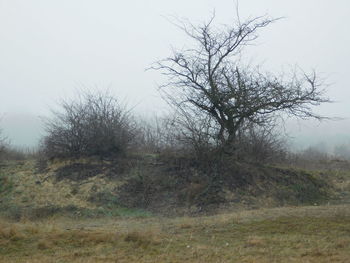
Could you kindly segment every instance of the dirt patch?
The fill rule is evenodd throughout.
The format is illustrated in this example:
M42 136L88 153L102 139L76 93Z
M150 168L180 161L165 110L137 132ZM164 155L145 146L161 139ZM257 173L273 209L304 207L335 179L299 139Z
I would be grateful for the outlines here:
M120 158L107 161L103 160L94 159L94 158L72 161L68 164L61 166L54 171L54 177L58 182L64 179L68 179L74 181L79 181L81 182L85 180L98 175L102 175L109 179L119 179L123 177L128 176L130 171L135 165L138 161L138 159L134 157L130 157L126 158Z
M75 163L73 164L67 165L59 168L56 170L54 175L57 181L61 181L62 180L67 179L75 181L81 181L97 175L102 174L104 170L102 165L90 164Z

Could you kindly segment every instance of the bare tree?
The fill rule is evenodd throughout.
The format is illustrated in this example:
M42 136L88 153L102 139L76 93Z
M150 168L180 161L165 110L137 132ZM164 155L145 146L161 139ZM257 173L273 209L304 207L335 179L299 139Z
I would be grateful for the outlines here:
M120 155L125 154L133 138L134 128L134 123L127 109L119 103L117 99L112 96L107 92L99 92L95 93L85 92L76 100L72 101L61 100L59 111L53 111L53 118L46 121L46 130L48 135L44 138L43 145L44 151L49 158L62 157L98 156L102 157Z
M153 65L151 69L160 70L169 80L161 87L168 101L183 113L195 108L208 117L217 127L215 137L225 152L232 153L239 136L240 131L251 124L258 126L267 126L275 120L277 116L283 113L301 118L324 118L313 112L312 107L330 100L324 96L324 91L315 72L307 74L300 70L294 70L290 75L278 76L271 73L262 72L259 67L243 66L240 57L243 49L257 39L259 30L268 26L276 20L265 17L258 17L241 22L238 17L236 24L219 28L214 25L214 15L209 22L197 26L188 22L180 21L176 24L194 43L192 47L173 52L172 56L159 61Z
M6 137L4 136L3 135L2 129L0 129L0 159L4 153L6 149Z

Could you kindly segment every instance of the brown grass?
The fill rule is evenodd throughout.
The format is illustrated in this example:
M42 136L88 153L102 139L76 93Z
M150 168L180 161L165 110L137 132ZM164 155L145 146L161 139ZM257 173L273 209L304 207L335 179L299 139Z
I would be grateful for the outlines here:
M143 232L134 231L125 235L124 240L126 242L131 242L135 244L140 247L146 248L150 246L151 245L158 245L162 242L158 241L154 233L150 232L151 231Z
M60 215L33 222L25 218L17 223L4 219L0 221L0 262L8 263L15 262L41 263L46 262L80 262L84 263L97 262L246 262L350 262L350 204L339 205L269 208L250 210L225 210L214 216L167 218L160 217L119 219L113 218L79 219L65 218ZM50 179L43 181L48 174L32 175L33 163L24 162L20 165L12 166L10 174L16 174L12 177L15 187L14 202L20 205L37 205L55 204L61 206L73 204L79 207L88 207L92 206L86 200L94 184L101 188L107 189L115 187L103 178L93 178L92 182L79 186L76 194L72 197L73 186L63 182L55 183ZM334 175L335 185L342 191L349 191L350 179L349 171ZM53 164L52 169L61 164ZM38 180L44 183L35 184ZM264 198L264 202L270 201Z
M248 237L248 238L246 242L246 247L261 247L266 246L266 243L264 239L260 237L256 236L252 236Z
M349 262L350 254L350 205L336 206L299 207L287 208L263 209L223 214L215 216L188 218L184 217L171 219L162 218L132 219L119 219L76 220L65 218L58 218L35 223L28 221L14 223L4 220L0 221L0 262L27 262L31 263L54 262L206 262L329 262Z

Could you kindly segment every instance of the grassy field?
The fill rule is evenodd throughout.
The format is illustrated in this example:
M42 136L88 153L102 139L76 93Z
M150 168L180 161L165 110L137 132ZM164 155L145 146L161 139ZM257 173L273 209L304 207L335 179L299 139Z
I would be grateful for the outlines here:
M199 217L191 218L183 217L170 219L157 217L120 219L112 218L103 218L92 220L76 220L59 217L55 217L42 221L32 222L26 221L15 223L4 220L0 222L0 262L156 262L350 262L350 205L345 205L332 206L292 207L252 210L206 217Z
M6 163L0 169L0 262L82 262L86 263L93 262L316 262L350 262L350 174L347 169L326 171L324 174L333 185L337 200L330 200L329 204L306 206L289 206L273 208L267 204L266 208L255 209L244 207L223 210L213 216L179 217L165 217L141 210L127 209L114 204L114 200L107 198L110 206L101 207L96 203L88 202L89 198L94 191L111 191L117 182L109 181L101 175L82 183L53 180L50 172L36 174L33 162Z

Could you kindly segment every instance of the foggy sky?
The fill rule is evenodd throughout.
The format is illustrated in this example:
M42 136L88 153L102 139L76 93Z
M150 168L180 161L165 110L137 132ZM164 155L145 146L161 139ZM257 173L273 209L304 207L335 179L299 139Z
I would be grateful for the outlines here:
M49 109L61 97L69 98L73 96L77 88L86 87L110 88L117 96L128 101L129 105L135 106L135 112L143 115L160 114L166 108L157 91L157 85L163 82L159 72L144 71L155 61L171 54L171 47L184 47L188 41L185 35L167 20L171 17L187 18L195 23L208 19L215 8L217 24L229 24L235 18L235 2L231 0L214 1L210 0L173 1L163 0L143 1L81 0L0 0L0 115L3 119L0 124L15 145L34 145L42 132L37 116L49 115ZM241 19L267 14L273 17L285 18L260 31L260 36L255 45L244 52L248 60L256 64L261 64L267 69L277 72L296 64L306 71L314 69L330 84L327 95L337 103L320 106L316 111L324 115L342 117L342 121L321 123L290 120L287 126L291 136L298 138L297 142L305 144L317 143L317 140L350 140L350 93L347 79L350 74L350 35L348 34L350 3L344 0L329 1L325 0L291 1L265 0L240 0L239 5Z

